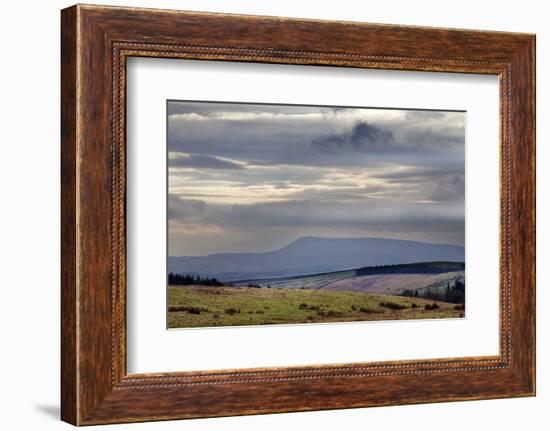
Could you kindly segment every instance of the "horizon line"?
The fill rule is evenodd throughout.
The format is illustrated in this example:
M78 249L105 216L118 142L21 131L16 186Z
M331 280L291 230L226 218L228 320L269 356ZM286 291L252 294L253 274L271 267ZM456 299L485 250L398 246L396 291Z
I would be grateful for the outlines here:
M208 257L217 255L236 254L267 254L281 250L301 240L308 239L333 240L379 240L394 241L423 244L439 246L446 246L459 247L465 249L465 244L463 245L446 243L438 243L416 240L381 237L326 237L310 235L306 235L297 238L278 248L265 251L229 251L225 252L223 251L200 255L175 255L167 254L169 258L190 257Z

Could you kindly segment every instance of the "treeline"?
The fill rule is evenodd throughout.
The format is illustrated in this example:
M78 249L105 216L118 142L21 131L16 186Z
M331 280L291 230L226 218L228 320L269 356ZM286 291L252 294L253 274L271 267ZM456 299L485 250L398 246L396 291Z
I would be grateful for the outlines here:
M406 264L383 265L364 267L356 270L356 276L387 274L437 274L458 271L462 271L466 268L464 262L446 262L442 261L440 262L426 262Z
M403 296L412 297L416 297L440 301L457 304L465 304L465 284L464 280L457 278L451 286L451 283L447 283L446 287L432 288L428 288L417 290L405 290L400 294Z
M224 283L220 281L215 278L201 277L199 275L195 276L187 274L175 274L170 272L168 276L168 285L192 285L215 286L224 286Z

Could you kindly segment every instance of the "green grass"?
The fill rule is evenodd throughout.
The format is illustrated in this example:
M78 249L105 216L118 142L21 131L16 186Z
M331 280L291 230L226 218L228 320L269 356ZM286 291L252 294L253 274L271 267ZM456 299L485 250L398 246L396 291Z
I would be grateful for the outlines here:
M432 310L425 310L425 304L434 304L433 300L356 292L345 292L303 289L207 287L201 286L170 286L168 294L169 307L168 324L168 328L230 326L276 324L335 322L440 318L454 318L463 317L464 311L455 309L455 305L438 301L439 308Z

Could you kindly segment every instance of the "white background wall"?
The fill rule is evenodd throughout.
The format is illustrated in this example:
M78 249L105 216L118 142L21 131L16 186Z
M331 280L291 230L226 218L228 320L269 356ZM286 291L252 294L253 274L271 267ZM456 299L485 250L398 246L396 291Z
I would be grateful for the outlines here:
M59 166L59 10L71 4L64 0L3 2L0 18L2 57L0 68L0 293L1 344L0 357L0 427L10 430L27 429L52 430L71 428L57 420L59 405ZM190 0L120 1L101 1L106 4L344 20L527 32L537 33L537 55L538 225L538 396L533 398L273 415L99 427L104 429L183 430L371 429L444 430L487 429L514 430L523 428L533 430L547 430L550 422L549 322L550 297L544 290L549 284L550 273L544 264L549 261L550 231L544 221L550 218L550 194L543 188L550 183L550 170L544 168L550 161L550 152L546 144L550 128L544 119L550 118L549 77L550 27L544 1L527 0L519 1L401 1L365 2L346 0L326 2L300 0Z

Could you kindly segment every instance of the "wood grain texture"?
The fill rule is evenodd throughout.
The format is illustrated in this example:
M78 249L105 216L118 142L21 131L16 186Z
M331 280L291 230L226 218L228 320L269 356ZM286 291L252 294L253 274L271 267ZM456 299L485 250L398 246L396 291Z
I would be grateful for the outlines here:
M77 210L76 199L76 67L77 60L76 39L77 30L76 23L76 8L68 9L62 16L61 35L61 196L61 253L62 257L61 276L62 289L61 294L61 361L62 365L61 376L61 416L63 420L72 423L77 422L78 399L77 390L77 337L76 254L76 214Z
M326 409L534 395L535 386L535 186L534 85L535 39L533 35L320 21L93 6L75 6L62 12L62 419L76 425ZM500 76L501 132L501 349L497 357L444 358L431 360L280 368L126 375L125 324L126 271L125 250L126 59L131 56L335 66L493 74Z

